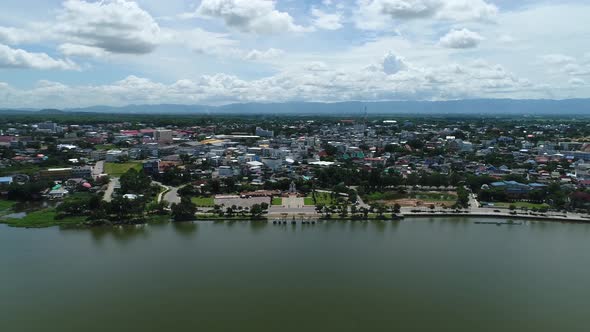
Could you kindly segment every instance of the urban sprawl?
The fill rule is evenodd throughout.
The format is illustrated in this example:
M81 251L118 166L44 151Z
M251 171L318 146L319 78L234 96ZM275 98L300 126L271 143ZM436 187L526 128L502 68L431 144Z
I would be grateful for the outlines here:
M0 222L19 227L41 227L55 225L141 224L147 222L205 220L266 220L273 223L312 222L319 220L398 220L408 216L422 217L474 215L521 219L544 219L580 222L590 221L590 127L584 119L502 118L362 118L219 118L167 125L149 118L116 122L117 114L107 121L33 121L25 119L9 119L0 126Z

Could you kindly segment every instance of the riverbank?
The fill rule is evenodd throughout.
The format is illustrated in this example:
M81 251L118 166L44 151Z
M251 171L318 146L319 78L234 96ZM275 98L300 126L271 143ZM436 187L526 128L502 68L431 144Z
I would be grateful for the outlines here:
M59 227L91 227L101 225L118 225L119 223L92 221L88 221L86 216L68 216L61 218L53 208L39 210L28 212L6 214L0 218L0 224L4 224L11 227L22 228L45 228L58 226ZM156 223L169 221L171 219L169 215L148 215L140 224Z
M580 216L564 215L545 215L517 212L510 213L506 212L478 212L462 211L458 212L442 211L432 211L424 212L404 212L393 216L389 214L379 215L371 212L367 217L361 216L345 216L333 215L329 217L316 214L306 214L302 213L288 216L268 215L260 217L242 216L238 215L232 216L220 216L216 214L197 214L194 221L232 221L255 222L272 222L301 223L315 221L397 221L409 218L445 218L452 217L475 218L485 218L555 222L570 223L590 223L590 218L584 218ZM148 215L144 219L131 222L116 223L109 221L88 221L85 216L70 216L59 218L54 208L39 210L20 214L9 214L10 209L4 209L4 216L0 215L0 224L5 224L12 227L25 228L70 227L88 227L109 225L142 224L158 223L171 221L171 217L167 215Z

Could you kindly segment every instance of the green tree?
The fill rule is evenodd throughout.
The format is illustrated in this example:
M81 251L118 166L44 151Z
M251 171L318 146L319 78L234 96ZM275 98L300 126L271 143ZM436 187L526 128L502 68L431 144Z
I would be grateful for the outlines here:
M190 221L195 219L195 215L198 210L196 205L189 198L183 197L180 203L176 204L177 203L171 205L172 216L175 221Z

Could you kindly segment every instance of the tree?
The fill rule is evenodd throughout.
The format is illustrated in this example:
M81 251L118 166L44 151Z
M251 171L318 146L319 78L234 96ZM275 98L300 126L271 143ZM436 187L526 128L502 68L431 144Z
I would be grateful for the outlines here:
M126 194L145 194L150 192L151 188L151 179L146 175L142 172L138 172L136 169L131 169L123 174L120 179L121 191Z
M197 206L189 198L183 197L180 203L176 204L172 204L171 208L172 212L172 216L175 221L189 221L194 220L197 210Z
M457 190L458 199L457 200L457 204L462 207L467 208L469 205L469 194L465 188L461 187L460 186Z
M147 211L152 214L155 214L162 215L166 214L166 209L169 207L169 203L165 201L162 201L158 203L155 202L151 203L147 206Z
M252 218L260 218L264 212L262 206L259 204L255 204L251 207L250 212Z

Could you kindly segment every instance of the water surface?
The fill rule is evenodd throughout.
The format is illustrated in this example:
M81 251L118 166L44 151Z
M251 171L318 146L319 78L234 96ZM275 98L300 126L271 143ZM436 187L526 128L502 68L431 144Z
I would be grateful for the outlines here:
M133 228L99 228L87 230L61 230L57 228L30 230L0 226L0 331L477 331L587 331L590 324L588 301L590 295L590 225L534 223L524 226L473 225L473 219L444 219L410 219L400 222L334 222L311 225L280 225L235 222L171 224Z

